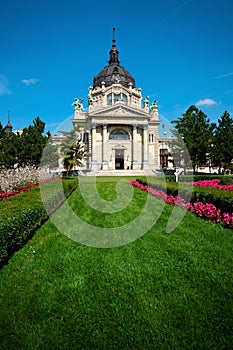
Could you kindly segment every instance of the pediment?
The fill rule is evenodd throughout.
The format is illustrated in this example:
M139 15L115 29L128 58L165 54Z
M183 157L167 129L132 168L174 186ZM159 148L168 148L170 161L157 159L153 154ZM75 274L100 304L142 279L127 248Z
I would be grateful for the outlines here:
M95 111L91 111L88 115L90 117L102 117L100 118L107 117L124 117L129 118L127 117L140 118L148 118L149 114L140 109L125 105L122 104L118 105L117 104L112 106L108 106L104 108L99 109Z

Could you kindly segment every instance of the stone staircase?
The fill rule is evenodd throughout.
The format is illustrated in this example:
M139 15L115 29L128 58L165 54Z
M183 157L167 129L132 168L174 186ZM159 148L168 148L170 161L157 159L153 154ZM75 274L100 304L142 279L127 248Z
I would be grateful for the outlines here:
M95 173L97 174L92 174L91 171L89 175L102 176L146 176L155 175L152 170L100 170Z

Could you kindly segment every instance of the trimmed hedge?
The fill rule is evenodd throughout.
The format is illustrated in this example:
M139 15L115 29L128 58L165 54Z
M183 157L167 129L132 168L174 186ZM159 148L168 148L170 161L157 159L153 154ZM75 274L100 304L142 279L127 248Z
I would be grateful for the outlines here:
M230 190L223 190L216 188L207 187L193 186L192 202L196 202L211 203L215 205L218 209L220 209L222 213L226 212L227 213L232 213L233 211L233 192Z
M194 181L196 182L200 180L209 180L218 179L229 178L233 179L233 176L227 175L215 175L217 174L204 175L198 174L200 175L181 175L179 178L179 182L189 182Z
M42 185L48 194L46 201L47 212L42 201L39 187L35 187L30 190L6 199L0 202L0 266L2 266L10 257L17 250L32 236L36 229L38 229L40 225L48 219L48 207L49 209L49 215L61 206L64 201L64 194L67 199L73 191L77 188L77 179L73 179L71 180L64 180L62 181L64 192L59 191L55 192L52 188L56 189L56 185L55 181Z
M221 181L225 181L229 182L232 181L233 183L233 176L229 175L216 175L212 174L208 175L200 175L202 174L196 175L192 175L188 174L190 175L180 175L179 178L179 182L185 182L189 183L193 181L198 182L196 181L203 180L207 180L220 179ZM155 176L147 176L147 179L150 181L154 181L154 179L160 180L161 181L172 182L176 182L176 180L175 175L159 175Z
M163 178L163 179L156 176L157 177L143 177L137 180L138 181L145 185L147 184L148 185L153 188L157 190L161 190L168 194L174 196L175 198L178 194L186 200L189 200L190 196L192 192L192 188L189 184L185 183L177 183L172 181L168 181Z
M194 181L196 182L200 180L207 180L220 179L220 181L226 181L227 183L231 181L233 182L233 176L227 175L216 175L212 174L208 175L203 175L199 174L201 175L180 175L179 178L179 182L186 182L191 183L189 182ZM175 175L171 175L161 176L159 175L155 177L159 179L165 178L166 180L166 182L175 182Z
M170 182L165 182L160 179L156 177L150 178L143 177L137 180L144 184L146 184L153 188L157 190L161 190L175 197L179 194L182 197L187 201L190 197L190 193L192 193L191 201L192 203L196 202L211 203L215 205L219 209L223 212L232 213L233 211L233 194L231 190L223 190L216 188L195 186L191 187L189 183L181 182L182 183ZM197 181L196 177L194 181Z

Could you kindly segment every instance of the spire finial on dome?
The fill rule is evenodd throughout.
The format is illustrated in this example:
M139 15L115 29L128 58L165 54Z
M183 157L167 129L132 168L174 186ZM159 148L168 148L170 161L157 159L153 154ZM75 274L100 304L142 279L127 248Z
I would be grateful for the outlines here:
M121 66L118 57L119 53L116 46L115 30L117 29L113 28L112 29L112 46L110 51L109 52L110 58L108 61L108 65L103 68L93 80L93 91L97 87L101 89L103 85L103 81L105 84L105 88L117 83L127 88L134 89L135 87L135 80L132 76L125 68Z
M115 42L116 44L115 33L116 28L113 28L113 37L112 42L113 44L111 45L116 46Z
M110 60L108 62L110 66L112 64L119 65L120 63L118 59L118 55L119 53L116 47L115 30L117 29L113 28L113 32L112 47L109 53L110 55Z
M13 128L10 122L10 110L8 110L8 122L5 128L5 132L8 133L12 133L12 130Z

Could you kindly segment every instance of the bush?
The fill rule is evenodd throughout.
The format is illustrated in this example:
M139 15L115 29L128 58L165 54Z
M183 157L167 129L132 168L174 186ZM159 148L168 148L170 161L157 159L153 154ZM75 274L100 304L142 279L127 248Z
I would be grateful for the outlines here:
M224 177L224 175L209 174L209 175L200 174L198 175L181 175L179 178L179 182L189 182L194 181L196 182L200 180L207 180L220 179Z
M143 177L137 180L141 183L145 185L148 185L153 188L157 190L161 190L168 194L169 195L171 195L175 197L179 194L184 200L189 201L192 192L192 188L190 184L184 183L180 183L167 181L167 177L166 176L166 181L163 179L156 176L157 177Z
M187 182L189 183L193 181L198 182L196 181L202 180L225 179L225 178L232 179L233 182L233 176L218 175L214 174L204 175L198 174L200 175L180 175L179 178L179 182ZM166 179L166 182L175 182L176 180L175 175L167 175L163 177L164 178ZM162 179L162 178L162 176L155 176L152 178ZM229 181L231 180L226 180Z
M233 198L232 191L230 190L223 190L216 188L195 186L193 187L192 202L196 202L211 203L215 205L219 210L220 208L222 212L226 212L231 213L233 212Z
M232 185L233 183L233 178L229 176L224 176L220 179L219 184L222 185Z
M233 196L231 190L223 190L216 188L195 186L192 188L189 183L185 183L181 182L177 183L161 181L163 180L156 177L150 178L143 177L142 179L137 180L143 184L146 184L153 188L157 190L162 190L169 195L169 194L175 197L179 194L183 198L187 201L191 200L190 199L190 193L192 193L191 202L193 203L197 202L210 203L215 205L219 209L223 212L233 213Z
M49 209L49 214L55 211L63 202L65 193L66 198L74 191L77 186L77 180L73 179L74 180L65 180L62 182L64 191L64 194L59 192L52 191L52 187L56 188L56 181L45 184L42 185L48 194L46 201L46 210L45 208L40 193L40 187L35 187L28 191L6 199L0 202L0 265L6 262L12 254L16 251L32 236L35 231L44 221L48 219L48 211Z

